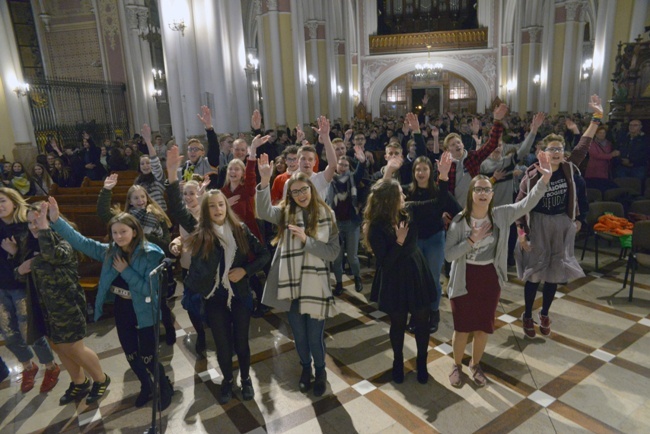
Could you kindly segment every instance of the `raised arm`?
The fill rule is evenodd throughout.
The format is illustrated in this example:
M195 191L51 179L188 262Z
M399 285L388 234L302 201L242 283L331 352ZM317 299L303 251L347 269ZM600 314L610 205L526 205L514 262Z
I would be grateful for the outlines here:
M269 162L268 154L262 154L258 161L258 169L261 177L261 181L257 188L255 202L256 213L260 219L267 221L274 224L278 224L281 218L282 211L280 207L272 206L269 187L271 174L272 174L272 163Z
M603 110L599 96L595 94L590 97L589 107L594 111L592 119L587 129L582 136L576 147L572 151L568 161L576 165L580 165L588 153L589 148L593 138L594 137L603 116Z
M201 113L196 115L205 128L208 143L207 152L208 163L213 167L219 167L220 161L220 149L217 135L214 130L212 122L211 109L206 106L201 106Z
M336 168L336 154L329 136L330 130L330 121L324 116L320 116L318 120L318 128L313 127L313 129L319 136L324 146L328 165L324 171L324 177L327 183L331 182L334 176Z
M517 152L517 161L523 161L526 156L530 153L530 150L534 142L539 128L542 124L545 118L545 113L540 112L535 115L531 124L531 128L529 133L521 144Z
M118 174L114 173L106 178L104 182L104 186L100 192L98 197L97 206L97 213L100 218L105 225L114 215L111 209L112 194L112 190L117 183L118 179Z
M86 255L100 262L104 261L106 252L108 245L95 241L84 236L74 229L63 219L59 218L59 209L56 200L51 196L48 198L49 204L48 210L51 223L51 228L65 239L76 250L80 251Z

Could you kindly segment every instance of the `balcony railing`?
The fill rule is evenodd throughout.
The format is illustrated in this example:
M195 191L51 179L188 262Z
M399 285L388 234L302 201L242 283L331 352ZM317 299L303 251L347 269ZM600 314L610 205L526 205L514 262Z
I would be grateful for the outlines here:
M374 36L370 36L370 54L380 54L408 52L444 51L458 49L464 49L483 48L487 47L488 28L477 29L446 31L422 33L414 33Z

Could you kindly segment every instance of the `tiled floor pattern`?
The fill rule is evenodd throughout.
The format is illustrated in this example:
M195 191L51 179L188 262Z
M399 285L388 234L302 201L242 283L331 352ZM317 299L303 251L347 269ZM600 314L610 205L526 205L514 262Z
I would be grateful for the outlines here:
M523 339L522 327L523 297L521 284L513 275L503 291L494 334L490 339L482 364L490 383L480 390L467 378L470 345L464 362L465 385L458 390L450 386L452 320L448 300L443 299L440 331L431 337L428 368L431 379L423 386L415 380L415 342L411 335L405 340L406 382L397 385L390 382L391 356L388 318L366 301L372 276L366 269L363 293L357 294L351 281L346 282L347 291L337 304L340 312L326 327L328 391L321 399L300 393L296 384L301 371L284 314L271 314L251 322L252 377L256 392L255 401L242 402L239 388L235 389L236 398L223 407L216 403L221 377L211 340L207 359L197 360L193 350L195 333L178 300L173 307L177 320L177 345L161 347L161 357L176 390L172 406L163 413L161 422L167 433L426 433L497 433L650 432L650 276L647 271L638 271L634 303L627 302L627 290L620 291L626 263L617 260L614 248L601 255L600 270L561 288L551 311L553 334L548 338ZM57 401L69 384L64 371L60 382L50 394L38 394L41 371L34 390L24 395L19 390L19 368L5 347L0 347L0 355L12 365L12 378L0 384L0 433L118 432L141 433L150 425L151 408L134 409L134 402L139 386L120 349L111 319L90 326L87 344L98 352L105 369L113 379L110 391L98 406L75 405L59 406ZM593 271L593 257L588 253L582 264L587 272ZM536 309L542 304L539 296Z

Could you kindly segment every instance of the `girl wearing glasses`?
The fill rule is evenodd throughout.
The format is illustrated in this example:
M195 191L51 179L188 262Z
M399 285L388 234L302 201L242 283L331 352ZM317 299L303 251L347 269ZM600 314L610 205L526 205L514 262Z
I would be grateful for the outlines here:
M539 169L542 182L537 183L525 200L514 204L493 207L494 192L489 178L484 175L478 175L471 180L464 210L454 217L447 233L445 249L445 260L452 262L448 290L454 323L454 332L452 340L454 363L449 379L452 386L461 387L464 381L462 373L462 360L469 335L473 332L472 357L469 366L474 381L477 386L484 387L488 381L479 365L489 336L494 330L494 320L502 283L507 281L507 248L510 225L518 218L531 210L546 192L551 173L549 158L545 155L541 155Z
M531 338L536 336L532 311L539 283L544 281L542 310L539 314L539 328L542 335L547 336L551 333L549 313L558 285L585 275L574 255L575 236L584 222L588 208L585 185L577 167L585 158L603 115L600 99L597 95L592 95L589 105L594 111L592 121L568 159L564 155L564 137L552 134L542 139L542 151L537 155L545 155L550 162L553 172L547 192L530 214L521 217L517 222L519 235L518 240L519 249L515 248L515 254L518 276L524 283L525 310L522 321L525 335ZM521 183L517 201L524 199L541 177L537 165L532 165L527 171Z
M326 389L324 326L326 319L334 315L334 298L330 289L328 262L334 261L339 253L339 236L333 212L321 198L308 175L297 171L287 182L287 197L277 206L272 206L269 186L272 170L267 154L261 154L258 165L261 181L257 188L256 201L256 211L260 218L278 226L277 236L270 242L277 246L266 281L262 302L283 311L288 311L288 317L302 368L299 384L301 392L306 393L312 386L312 359L315 369L315 379L313 390L314 396L322 396Z

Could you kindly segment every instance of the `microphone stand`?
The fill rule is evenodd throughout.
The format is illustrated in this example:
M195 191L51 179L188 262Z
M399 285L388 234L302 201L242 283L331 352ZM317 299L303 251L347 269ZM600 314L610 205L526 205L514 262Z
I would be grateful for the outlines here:
M167 267L171 266L171 261L163 260L161 264L152 270L149 274L149 278L150 296L145 300L152 304L152 312L154 320L153 328L154 334L154 347L153 362L154 368L152 386L152 418L150 428L145 431L145 434L157 434L156 419L156 414L160 407L158 406L159 396L159 367L159 344L161 303L163 302L162 289L163 279L161 279L161 274ZM153 286L154 277L157 277L157 289ZM156 297L153 295L157 295L157 301L155 303ZM160 410L159 414L160 418L162 414Z

